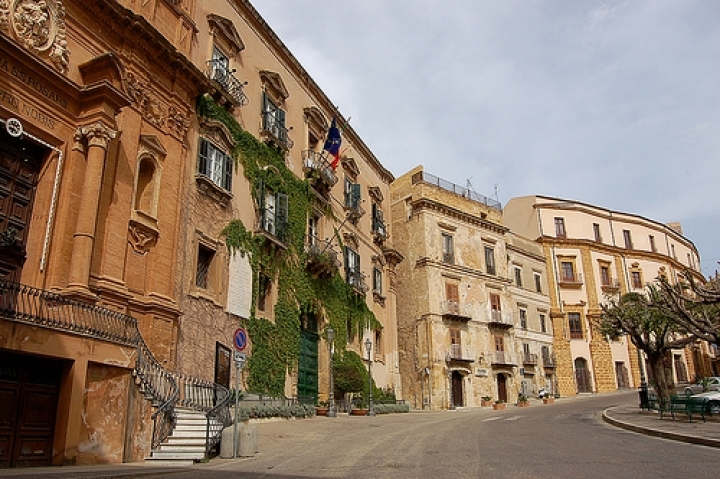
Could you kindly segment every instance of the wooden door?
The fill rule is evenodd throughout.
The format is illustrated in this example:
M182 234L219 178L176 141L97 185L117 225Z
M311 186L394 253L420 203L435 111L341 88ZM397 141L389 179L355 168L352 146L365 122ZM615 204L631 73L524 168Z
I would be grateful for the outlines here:
M462 374L457 371L453 371L451 376L452 378L452 385L453 407L461 407L464 405L463 390L463 383Z
M0 431L0 467L51 466L55 422L62 369L62 362L44 358L16 355L5 352L0 354Z
M231 350L220 343L216 343L215 373L215 383L219 384L226 387L230 388L231 366Z
M507 402L507 396L506 374L498 374L497 377L498 399L503 402Z

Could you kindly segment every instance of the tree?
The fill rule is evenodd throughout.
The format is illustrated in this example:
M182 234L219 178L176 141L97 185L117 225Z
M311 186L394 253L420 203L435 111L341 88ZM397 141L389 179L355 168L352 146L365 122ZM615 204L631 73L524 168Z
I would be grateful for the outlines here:
M614 338L624 334L629 338L633 345L645 354L655 381L654 387L659 400L663 403L668 400L674 387L672 368L671 350L683 347L696 339L695 335L689 335L676 323L673 310L669 307L669 299L664 291L652 285L648 285L646 295L635 293L624 294L617 301L613 298L601 305L602 313L597 328L601 334Z
M717 276L704 285L698 284L691 271L686 270L684 274L689 284L682 284L672 285L664 278L660 279L661 288L675 317L677 324L696 337L703 340L720 345L720 278Z
M359 355L353 351L346 351L339 353L334 361L333 371L334 377L334 392L337 397L344 397L346 393L355 393L363 391L367 384L367 372Z

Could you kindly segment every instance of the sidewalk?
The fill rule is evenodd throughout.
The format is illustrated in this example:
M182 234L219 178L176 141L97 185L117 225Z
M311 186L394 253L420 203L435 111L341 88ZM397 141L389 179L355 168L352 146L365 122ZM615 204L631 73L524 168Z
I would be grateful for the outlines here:
M603 413L604 421L615 426L639 433L684 442L720 448L720 418L706 416L707 422L703 422L702 418L698 415L693 415L693 421L689 422L686 415L676 413L674 421L668 413L662 420L656 411L641 411L635 403L606 409Z

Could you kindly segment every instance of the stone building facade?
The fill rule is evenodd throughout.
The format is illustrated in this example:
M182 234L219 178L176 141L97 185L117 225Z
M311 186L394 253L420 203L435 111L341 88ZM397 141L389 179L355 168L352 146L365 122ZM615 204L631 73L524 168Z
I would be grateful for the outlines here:
M405 258L398 268L397 276L400 365L403 376L403 396L415 408L438 409L481 406L484 398L515 402L521 394L533 396L542 388L554 388L554 366L544 257L538 245L511 232L503 223L502 211L498 203L426 173L418 166L392 183L392 216L395 244Z
M174 368L180 307L176 288L180 203L178 193L183 186L189 127L196 97L204 88L204 75L189 62L193 33L193 2L37 1L8 2L0 11L0 151L0 276L3 280L0 303L0 350L3 366L3 414L1 466L138 461L148 453L153 428L149 427L151 408L135 384L133 373L137 360L134 321L160 364Z
M505 224L518 233L535 240L542 245L547 265L551 311L560 395L569 395L587 392L605 392L639 386L641 372L637 351L625 337L610 341L598 334L593 326L601 314L600 305L607 295L615 296L633 291L642 292L647 284L662 276L674 283L680 280L680 274L688 268L702 281L699 256L694 244L684 236L679 224L664 224L636 215L614 211L580 202L541 196L512 198L504 208ZM673 352L673 365L676 382L688 382L706 361L693 360L688 348Z

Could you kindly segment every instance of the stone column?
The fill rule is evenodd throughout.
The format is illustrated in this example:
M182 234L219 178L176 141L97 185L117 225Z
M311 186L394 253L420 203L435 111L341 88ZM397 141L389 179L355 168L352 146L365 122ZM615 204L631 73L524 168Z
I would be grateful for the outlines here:
M81 198L78 207L78 214L76 227L73 240L73 249L70 268L69 287L74 289L87 290L88 286L97 221L99 203L106 155L109 142L117 137L117 132L99 121L94 124L79 128L75 138L85 139L87 144L86 155L86 166Z

